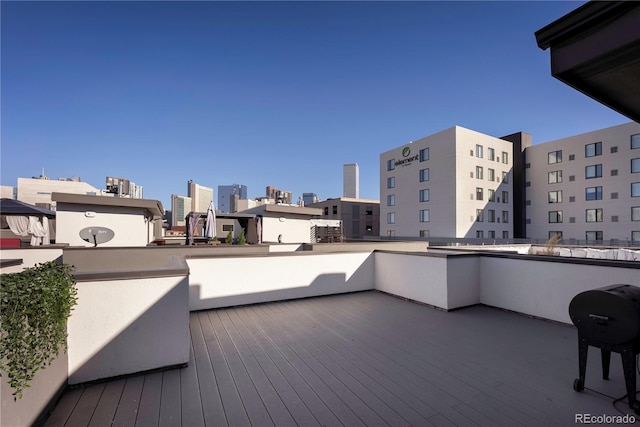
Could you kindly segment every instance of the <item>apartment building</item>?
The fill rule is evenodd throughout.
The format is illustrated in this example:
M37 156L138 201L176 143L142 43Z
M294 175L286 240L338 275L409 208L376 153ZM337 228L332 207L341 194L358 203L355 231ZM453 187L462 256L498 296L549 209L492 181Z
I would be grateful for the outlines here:
M514 173L514 152L516 162L520 162L522 148L531 142L528 134L515 134L503 139L490 136L461 127L456 126L435 134L392 149L380 155L380 235L390 237L428 237L432 236L462 238L514 238L514 176L521 177L519 173ZM521 186L517 181L516 188Z
M241 210L238 205L240 200L247 200L247 186L240 184L234 184L230 185L218 185L218 203L216 207L220 212L229 213L235 212Z
M77 178L61 178L54 180L43 175L36 178L17 178L17 182L16 199L26 203L53 210L56 208L56 202L52 200L52 193L56 192L86 195L95 195L114 196L105 191L97 188Z
M359 197L359 167L357 163L343 164L343 197L358 199Z
M558 233L565 241L640 241L640 124L632 122L625 124L528 147L525 152L525 195L527 236L531 238L549 238Z
M192 198L180 195L172 194L171 197L171 211L172 217L171 221L172 227L186 227L186 217L191 210L192 202ZM203 211L206 212L206 209Z
M343 197L335 199L329 199L319 202L310 204L305 206L322 209L322 219L334 219L341 220L343 229L344 237L348 239L360 239L380 236L380 202L376 200L360 199Z

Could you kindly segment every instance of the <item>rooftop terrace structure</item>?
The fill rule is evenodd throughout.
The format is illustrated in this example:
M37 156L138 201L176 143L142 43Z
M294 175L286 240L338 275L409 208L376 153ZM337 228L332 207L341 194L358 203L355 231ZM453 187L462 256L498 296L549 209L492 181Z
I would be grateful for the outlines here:
M620 363L614 358L609 382L600 379L599 357L590 357L585 391L577 394L571 386L578 373L577 335L566 310L577 293L614 283L640 284L640 262L622 261L428 248L425 241L300 245L254 245L246 247L198 247L60 248L3 250L3 259L21 259L24 267L45 256L75 265L79 301L68 322L69 346L56 380L66 392L52 411L57 395L55 390L43 399L28 388L22 401L4 403L10 392L3 384L2 425L22 425L45 421L45 425L294 425L561 425L574 423L576 414L616 415L629 409L605 396L620 397L626 393ZM42 411L40 419L13 423L20 411L27 415Z

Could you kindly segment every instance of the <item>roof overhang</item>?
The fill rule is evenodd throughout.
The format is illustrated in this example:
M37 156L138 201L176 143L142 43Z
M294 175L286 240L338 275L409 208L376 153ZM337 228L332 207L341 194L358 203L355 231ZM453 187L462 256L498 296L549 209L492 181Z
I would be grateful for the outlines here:
M142 209L148 211L152 216L157 217L163 216L164 210L161 202L156 200L146 199L127 198L87 195L53 192L51 197L52 201L60 203L87 205L105 206L110 207L121 207Z
M554 77L590 97L637 122L640 122L640 2L625 1L603 2L592 1L587 3L536 32L535 36L539 47L544 50L551 47L551 72Z

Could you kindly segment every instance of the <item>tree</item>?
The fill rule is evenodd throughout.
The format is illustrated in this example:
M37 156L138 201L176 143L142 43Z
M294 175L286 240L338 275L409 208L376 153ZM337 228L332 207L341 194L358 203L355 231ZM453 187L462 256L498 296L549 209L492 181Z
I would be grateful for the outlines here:
M225 241L228 244L233 244L233 232L230 230L227 235Z
M241 231L241 232L238 239L238 244L240 245L244 245L246 244L246 240L244 228Z

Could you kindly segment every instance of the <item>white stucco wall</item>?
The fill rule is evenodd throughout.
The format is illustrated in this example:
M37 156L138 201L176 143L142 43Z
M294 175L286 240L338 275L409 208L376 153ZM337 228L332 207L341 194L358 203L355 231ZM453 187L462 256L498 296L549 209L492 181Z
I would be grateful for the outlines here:
M55 260L62 257L63 252L61 248L43 249L31 249L27 248L21 249L2 249L0 252L0 257L3 259L21 259L24 261L21 265L5 267L0 270L1 275L2 274L19 272L26 268L32 267L37 264Z
M282 243L310 243L310 236L311 224L308 218L301 219L288 217L273 216L275 217L263 216L262 239L263 243L278 242L278 236L282 234Z
M68 323L69 384L74 384L186 363L189 359L189 342L188 279L185 275L172 277L78 282L78 304L74 309Z
M56 215L57 223L57 243L65 243L71 246L93 246L93 244L80 238L79 233L83 228L96 226L105 227L114 231L115 235L113 239L108 242L100 244L101 247L129 246L145 246L154 239L153 228L153 222L145 219L144 210L140 209L119 207L115 208L111 207L72 205L59 202ZM87 217L87 211L92 213Z
M489 305L566 323L572 323L568 314L569 303L574 296L581 292L613 284L628 284L640 286L640 270L636 269L608 267L591 265L523 260L503 258L482 257L480 271L481 292L480 302Z
M190 309L195 310L305 297L373 289L374 279L373 256L371 252L365 253L315 254L304 254L283 256L273 255L258 257L218 258L196 258L187 260L190 270Z

